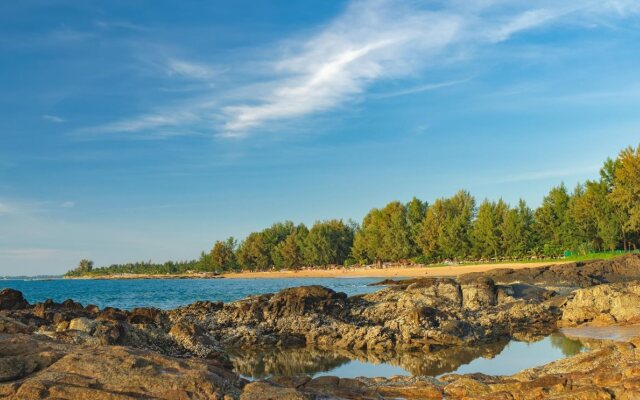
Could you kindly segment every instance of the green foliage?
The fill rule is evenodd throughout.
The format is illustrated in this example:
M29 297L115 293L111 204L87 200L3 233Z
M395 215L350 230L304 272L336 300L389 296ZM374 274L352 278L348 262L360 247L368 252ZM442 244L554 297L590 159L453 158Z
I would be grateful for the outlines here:
M422 221L425 217L428 207L428 203L424 202L414 196L411 201L406 204L406 217L411 245L411 256L416 256L420 255L419 239Z
M611 200L619 209L621 213L623 222L622 229L624 236L625 247L628 240L632 238L637 238L640 230L640 144L636 149L629 147L625 149L619 154L618 159L613 168L614 184L610 196ZM632 246L637 247L636 242L632 239Z
M86 259L82 259L76 268L67 272L66 276L81 276L89 274L91 274L93 270L93 261Z
M318 266L335 265L342 265L349 256L351 252L351 248L353 244L354 232L352 227L343 223L343 220L332 220L316 222L310 230L306 239L304 252L306 264Z
M213 270L217 272L237 270L238 265L235 251L236 251L237 242L232 236L225 241L216 241L210 253L210 264Z
M563 183L562 185L552 188L548 195L544 197L542 204L535 212L535 217L534 230L542 247L543 254L546 256L557 256L562 254L562 252L571 248L570 237L570 228L568 216L570 197Z
M305 247L309 231L304 224L300 224L296 229L291 232L288 236L275 247L272 256L276 268L297 269L305 264Z
M406 259L413 255L414 243L412 239L412 232L407 213L407 209L401 202L390 202L384 209L373 209L364 219L362 226L355 236L353 247L353 256L361 262L371 262L394 261Z
M66 276L101 276L117 274L144 274L155 275L178 274L190 273L194 272L203 271L204 267L198 259L191 261L180 261L178 262L170 261L163 263L154 263L150 261L121 264L114 264L109 266L98 268L93 268L88 271L80 272L76 269L67 273Z
M304 224L296 225L289 221L277 223L259 232L252 232L238 245L234 238L216 242L210 252L203 252L198 260L165 263L139 262L95 268L90 260L82 260L77 267L68 272L68 276L91 276L125 273L156 274L171 274L203 271L218 272L241 270L255 271L361 263L395 262L407 259L422 263L436 263L448 260L487 259L523 259L529 256L556 257L571 254L567 258L576 260L616 254L617 249L637 248L640 237L640 147L623 149L616 159L606 159L600 172L600 179L579 184L570 194L563 184L552 188L534 212L521 200L513 209L502 200L494 201L484 200L477 209L475 200L468 191L461 190L452 197L438 199L429 206L415 197L406 204L396 201L391 202L381 209L374 208L364 217L361 226L352 221L332 220L317 222L309 229Z
M471 238L473 246L473 253L476 257L489 258L504 254L504 244L502 226L509 210L507 205L501 199L497 202L483 201L479 207L475 221L473 224Z
M500 226L500 232L502 240L502 247L504 256L511 258L522 258L532 253L535 247L535 239L532 227L534 223L533 211L526 205L525 201L521 199L517 208L507 210Z

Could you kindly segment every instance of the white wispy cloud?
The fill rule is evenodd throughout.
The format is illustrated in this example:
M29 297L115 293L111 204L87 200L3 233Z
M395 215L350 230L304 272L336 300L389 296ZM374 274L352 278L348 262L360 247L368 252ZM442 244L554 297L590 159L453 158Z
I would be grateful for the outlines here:
M526 11L513 17L509 17L506 22L497 28L488 32L488 37L491 42L500 42L506 40L516 33L525 30L537 27L545 23L557 18L568 11L544 9L538 9Z
M401 96L424 92L440 89L465 83L470 81L470 79L466 79L462 80L458 80L437 83L425 84L390 92L375 94L371 96L379 98L385 98Z
M55 123L61 123L65 122L65 119L55 115L45 114L41 116L44 120Z
M368 86L376 81L412 73L431 55L436 54L454 41L461 25L461 19L455 15L445 15L426 10L420 11L389 1L353 2L342 15L317 34L299 45L295 53L275 62L276 72L284 73L285 77L274 81L269 89L255 105L237 105L225 107L224 112L226 119L223 130L226 136L241 136L251 129L271 121L301 116L330 109L365 91Z
M204 64L190 61L173 58L169 58L166 63L167 73L169 75L177 75L192 79L208 80L221 73L222 71L208 66Z
M620 17L636 11L638 5L625 1L584 2L578 1L556 2L546 1L535 3L520 1L471 1L434 11L417 2L410 3L386 0L352 2L345 12L323 30L300 45L295 55L278 60L276 72L284 73L284 77L273 81L269 91L250 100L250 104L228 106L224 108L225 122L223 130L225 136L243 136L274 121L290 119L334 108L367 91L369 86L380 81L416 74L460 48L484 46L505 41L518 33L547 25L570 15L586 16L603 15L615 11ZM408 94L450 86L461 82L456 81L439 84L426 85L389 94L390 96Z
M269 132L282 123L330 110L367 96L390 97L438 89L465 82L456 80L419 86L385 94L369 92L374 85L395 79L429 78L429 68L460 58L458 54L473 54L475 49L485 46L496 46L521 33L563 23L583 26L601 21L623 18L640 12L640 2L628 0L568 0L564 1L486 0L453 1L435 6L433 2L389 0L354 0L336 17L310 34L287 38L253 55L244 55L242 68L231 67L224 73L235 74L229 81L246 83L220 89L211 87L210 81L220 73L220 68L213 65L167 57L162 67L169 77L183 77L202 84L203 90L196 98L153 112L83 130L94 133L147 133L154 138L165 138L156 131L216 133L225 137L246 137L259 131ZM251 65L260 65L259 73L249 72ZM189 91L174 91L177 96Z
M139 32L147 31L147 28L137 24L126 21L117 21L119 20L112 21L102 20L98 20L94 22L96 26L102 29L122 29L136 31L141 31Z
M95 135L111 133L133 133L141 131L152 130L157 131L166 128L181 126L188 126L189 124L201 120L197 112L193 111L168 109L165 111L159 111L155 113L146 114L97 126L85 128L78 131L82 135L91 134Z

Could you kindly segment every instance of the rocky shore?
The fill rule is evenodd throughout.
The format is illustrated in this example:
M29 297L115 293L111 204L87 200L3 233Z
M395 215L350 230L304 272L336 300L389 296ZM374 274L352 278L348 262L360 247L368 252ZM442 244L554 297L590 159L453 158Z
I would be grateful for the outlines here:
M431 398L472 399L534 399L543 398L626 399L640 398L640 339L632 338L622 342L604 343L591 351L507 377L479 375L446 375L438 379L421 376L420 359L440 363L452 359L451 352L472 345L497 354L508 338L525 340L546 335L565 326L640 324L640 256L630 255L615 259L518 270L506 269L463 275L458 278L430 278L385 282L388 286L369 294L349 297L320 286L299 287L229 303L199 302L170 311L144 307L128 311L80 304L70 300L60 303L49 301L30 305L17 290L6 289L0 292L0 398L23 399L130 399L134 398L193 399ZM251 382L235 373L251 362L250 352L291 351L301 347L377 355L383 359L398 356L415 364L414 377L340 379L335 377L310 378L298 375Z

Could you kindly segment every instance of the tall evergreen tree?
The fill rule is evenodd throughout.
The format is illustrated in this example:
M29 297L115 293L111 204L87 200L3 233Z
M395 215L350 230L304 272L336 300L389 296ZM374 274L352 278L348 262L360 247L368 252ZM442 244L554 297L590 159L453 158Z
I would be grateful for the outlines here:
M232 237L230 237L224 241L216 241L210 253L211 264L214 270L218 272L225 271L230 271L237 268L237 263L235 251L237 244L236 240Z
M425 217L428 204L415 197L413 197L411 201L406 204L406 217L409 233L411 249L411 256L417 256L420 252L419 239L422 221Z
M613 183L613 189L610 196L612 201L624 214L624 221L622 227L626 250L628 242L635 248L637 248L637 240L640 235L640 144L637 148L629 147L625 149L619 154L615 169Z
M503 254L503 243L501 227L508 211L508 207L501 198L498 202L491 202L485 199L478 208L476 219L473 224L471 239L473 244L473 253L477 256L486 258L491 257L497 257Z
M520 258L529 254L535 246L535 238L533 232L533 226L534 220L532 210L526 205L525 201L521 199L516 208L508 210L500 227L502 240L502 247L505 255L509 257Z
M354 233L351 227L347 225L341 220L333 220L316 222L309 231L306 242L305 249L305 259L307 264L312 265L319 265L344 264L350 254L353 243L353 239Z
M305 260L304 256L305 252L305 244L307 240L308 230L304 224L300 224L287 237L276 246L272 255L276 268L298 269L305 264Z
M571 241L568 228L568 214L570 197L563 183L562 185L552 188L549 193L543 200L542 205L535 211L535 232L542 248L540 249L546 256L556 256L567 250L571 247Z

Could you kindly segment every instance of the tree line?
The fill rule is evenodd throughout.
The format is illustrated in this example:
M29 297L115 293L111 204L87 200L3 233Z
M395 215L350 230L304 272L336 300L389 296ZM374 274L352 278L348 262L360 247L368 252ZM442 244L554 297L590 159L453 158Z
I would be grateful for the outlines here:
M637 249L640 237L640 146L626 148L614 159L607 159L601 168L599 179L587 181L570 190L563 184L552 188L535 211L523 199L513 206L501 200L493 201L486 199L479 203L468 191L462 190L450 197L436 199L432 204L414 197L409 203L394 201L381 208L372 208L360 224L338 220L318 221L310 227L288 221L276 223L266 229L251 233L241 242L232 237L215 243L209 252L202 252L199 259L181 262L120 264L99 268L87 267L87 259L69 275L125 273L165 273L248 271L394 262L438 263L446 260L517 259L532 257L555 257L569 252L581 254L600 251Z

